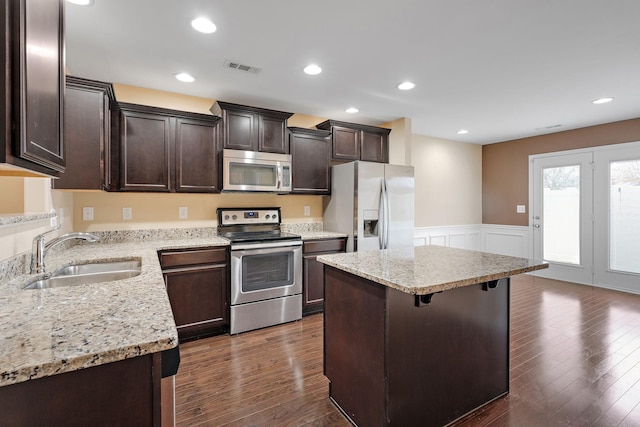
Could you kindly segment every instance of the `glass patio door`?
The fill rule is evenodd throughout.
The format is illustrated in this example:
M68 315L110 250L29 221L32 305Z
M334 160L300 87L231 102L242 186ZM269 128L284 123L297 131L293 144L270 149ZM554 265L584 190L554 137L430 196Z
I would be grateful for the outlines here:
M549 269L538 271L540 276L590 285L593 281L593 174L592 169L593 157L592 152L579 154L561 155L533 158L533 185L532 216L534 251L534 258L546 260L550 265Z
M595 197L597 201L595 209L596 220L595 225L595 269L594 284L611 288L640 293L640 146L634 145L616 149L615 145L611 150L595 152Z
M551 268L538 272L541 276L578 283L591 284L607 288L640 293L640 142L595 148L591 150L577 150L576 154L568 153L532 156L531 181L531 220L534 257L549 262Z

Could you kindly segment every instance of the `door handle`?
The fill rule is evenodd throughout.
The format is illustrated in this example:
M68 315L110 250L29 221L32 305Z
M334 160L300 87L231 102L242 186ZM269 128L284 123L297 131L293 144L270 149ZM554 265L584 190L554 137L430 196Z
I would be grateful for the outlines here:
M534 224L535 229L536 228L540 228L540 224Z

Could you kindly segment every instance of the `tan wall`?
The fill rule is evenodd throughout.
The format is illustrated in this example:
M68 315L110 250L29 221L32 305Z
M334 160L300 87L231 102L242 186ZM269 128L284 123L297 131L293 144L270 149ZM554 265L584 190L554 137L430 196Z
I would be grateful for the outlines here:
M528 155L638 141L640 140L640 118L533 137L482 146L482 222L488 224L497 224L527 226L529 217L528 194ZM526 205L526 214L517 214L515 208L519 204Z
M73 193L51 190L50 178L19 178L19 182L13 182L2 191L10 189L13 191L22 190L21 196L23 209L12 213L38 213L56 211L60 220L61 207L64 217L62 227L56 234L63 234L73 230ZM33 237L51 228L50 220L47 219L0 227L0 261L30 250ZM2 185L10 183L2 180Z
M410 118L402 118L379 126L392 129L389 138L389 163L394 164L407 165L411 165L412 151L412 124Z
M6 177L0 176L0 214L5 214L24 213L24 178L18 177Z
M209 226L217 226L216 211L217 207L282 207L282 218L284 223L322 221L322 197L298 195L279 196L274 194L250 194L246 193L230 194L170 194L79 192L74 194L74 231L97 231L129 229L183 228ZM94 221L82 221L82 207L94 207ZM122 220L122 207L132 207L132 220ZM179 209L183 206L188 208L188 220L179 219ZM311 215L304 217L304 206L309 206Z
M481 220L482 204L481 194L482 164L482 146L445 140L413 134L412 153L412 164L415 168L415 184L416 188L415 205L415 227L454 225L479 224Z

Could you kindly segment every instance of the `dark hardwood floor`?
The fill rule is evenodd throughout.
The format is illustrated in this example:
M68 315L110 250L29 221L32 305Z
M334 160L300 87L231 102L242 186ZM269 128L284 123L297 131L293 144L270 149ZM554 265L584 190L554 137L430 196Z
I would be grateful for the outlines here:
M512 278L510 394L459 420L454 426L640 426L640 296L523 275ZM312 315L298 322L232 336L218 336L181 345L182 361L176 381L177 426L349 426L347 421L328 400L328 380L322 375L322 315Z

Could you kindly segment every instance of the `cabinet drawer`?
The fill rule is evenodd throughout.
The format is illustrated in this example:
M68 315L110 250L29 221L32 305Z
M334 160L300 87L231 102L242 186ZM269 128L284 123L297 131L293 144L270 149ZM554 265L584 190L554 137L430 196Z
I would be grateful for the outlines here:
M303 242L303 253L307 254L309 253L322 252L326 252L330 251L335 252L344 252L346 249L346 239L341 238L339 239L320 240L312 241L307 241Z
M164 251L160 252L160 262L163 269L171 267L190 265L207 264L211 264L226 263L226 248L203 248L205 249L177 251Z

